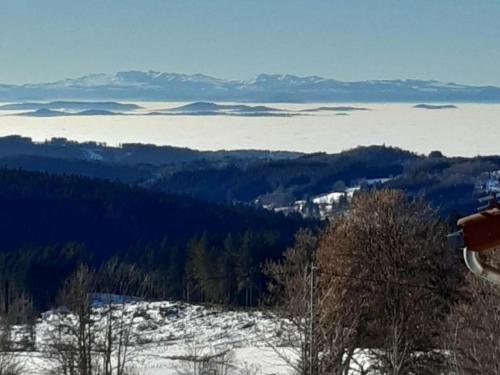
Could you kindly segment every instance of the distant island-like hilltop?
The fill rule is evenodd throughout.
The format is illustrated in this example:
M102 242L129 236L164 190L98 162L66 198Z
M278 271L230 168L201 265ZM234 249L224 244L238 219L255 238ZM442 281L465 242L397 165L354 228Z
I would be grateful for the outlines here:
M116 113L111 111L103 110L98 110L92 109L76 112L57 111L44 108L38 109L39 110L25 112L17 114L18 116L37 117L51 117L74 116L101 116L120 115L124 115L121 113Z
M206 102L195 102L161 110L145 111L143 107L134 104L114 102L90 102L56 101L52 102L33 102L11 103L0 107L0 111L16 111L15 113L9 112L2 114L6 116L46 117L81 116L114 116L118 115L125 116L231 116L254 117L277 117L310 116L320 113L333 113L337 115L347 115L348 112L369 111L370 108L346 106L326 106L301 109L288 109L259 105L234 104Z
M438 110L441 109L456 109L457 107L457 106L449 104L444 105L440 105L422 104L418 104L413 107L413 108L422 109Z
M104 110L102 111L131 111L143 108L137 104L129 103L108 102L98 101L53 101L51 102L26 102L5 104L0 106L0 110L39 110L46 109L50 110L71 111Z
M238 104L218 104L210 102L197 102L189 104L164 110L171 112L184 112L182 113L191 112L236 112L240 113L263 112L284 112L281 109L264 106L254 106Z

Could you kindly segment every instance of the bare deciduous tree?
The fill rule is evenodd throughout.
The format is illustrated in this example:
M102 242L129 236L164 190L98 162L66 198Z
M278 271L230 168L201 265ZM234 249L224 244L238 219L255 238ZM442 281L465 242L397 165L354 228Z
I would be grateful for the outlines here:
M66 283L59 296L58 301L60 307L55 312L54 318L50 319L52 327L49 333L48 352L50 357L57 365L48 372L60 375L127 375L131 369L131 360L133 356L133 332L132 323L126 313L126 297L107 293L95 294L99 283L103 289L102 282L110 276L102 270L97 273L82 265ZM131 284L120 278L115 280L124 291L129 290L127 286ZM131 269L130 282L135 279L134 273Z
M438 342L440 323L444 318L456 282L455 259L450 257L446 244L447 225L422 201L408 198L402 192L390 190L376 190L356 195L347 211L335 219L320 237L318 246L309 233L298 234L295 247L287 251L282 262L267 264L264 270L274 279L269 288L277 298L278 316L292 322L300 344L297 362L290 363L298 374L321 374L344 375L355 369L358 373L409 374L434 374L442 369L443 355ZM311 280L311 267L314 263L317 277Z
M58 303L60 307L55 313L48 343L51 359L57 364L51 372L63 375L94 375L92 356L95 339L95 332L92 328L95 323L93 319L90 298L93 288L93 272L85 266L80 266L74 274L66 282L58 297Z
M5 316L0 316L0 375L21 375L25 373L24 367L14 351L13 350L13 344L10 338L10 326L8 320Z
M439 332L439 322L444 316L446 302L442 295L448 295L453 284L446 281L447 274L442 272L446 262L442 262L447 251L445 236L448 231L447 227L428 206L418 200L410 199L401 192L390 190L377 190L357 195L348 210L330 226L321 238L317 256L317 263L320 269L320 308L321 351L332 360L321 373L328 374L345 374L355 348L369 348L374 370L386 374L432 374L437 372L442 360L437 350L438 344L435 339Z
M25 369L18 358L16 357L15 353L7 352L0 352L0 375L21 375L25 374Z
M458 375L492 375L500 373L500 291L499 287L470 274L466 278L466 296L460 303L453 307L444 330L445 334L444 347L450 351L450 369Z
M188 354L180 358L175 358L178 362L175 370L178 375L231 375L235 367L234 364L234 353L230 350L226 348L219 348L203 345L203 346L193 342L188 349Z
M293 349L292 355L287 351L283 351L275 345L272 346L283 361L298 374L307 374L310 351L308 346L310 309L310 274L314 251L317 245L317 238L309 231L304 230L297 233L294 246L286 251L282 260L277 262L269 262L264 265L264 273L272 279L268 286L271 302L273 306L272 317L277 318L280 327L279 338L283 345Z

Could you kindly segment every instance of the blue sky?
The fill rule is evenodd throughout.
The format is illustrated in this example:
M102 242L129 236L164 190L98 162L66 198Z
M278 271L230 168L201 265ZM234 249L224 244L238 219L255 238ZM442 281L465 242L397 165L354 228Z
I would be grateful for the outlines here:
M317 75L344 80L389 79L402 78L433 79L471 84L491 84L500 86L500 0L344 0L252 0L5 0L0 3L0 83L42 82L100 72L108 73L132 69L187 73L203 73L224 78L249 79L260 73L287 73L301 75Z

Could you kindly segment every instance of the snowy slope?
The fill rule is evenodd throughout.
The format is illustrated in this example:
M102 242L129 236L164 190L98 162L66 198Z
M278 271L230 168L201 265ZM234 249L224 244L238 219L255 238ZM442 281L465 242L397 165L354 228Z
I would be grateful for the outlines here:
M232 366L234 374L242 374L243 369L254 369L256 374L269 374L282 375L291 374L290 369L283 357L293 360L295 351L291 348L283 345L291 345L277 338L280 327L276 320L259 311L224 311L220 309L173 302L138 302L127 304L125 312L126 322L131 325L135 336L132 349L134 370L143 375L170 375L189 372L190 363L184 359L193 356L212 355L223 352L228 352L228 360ZM26 374L42 374L52 366L51 360L47 358L49 351L48 339L59 316L57 311L49 311L42 316L36 327L37 334L36 351L18 354L30 371Z

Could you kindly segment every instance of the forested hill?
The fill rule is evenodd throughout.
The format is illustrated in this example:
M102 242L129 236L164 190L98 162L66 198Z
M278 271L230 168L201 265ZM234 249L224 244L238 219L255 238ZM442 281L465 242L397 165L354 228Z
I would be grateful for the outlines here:
M446 157L438 151L432 152L427 155L420 155L396 148L383 146L360 147L336 154L310 154L288 160L258 161L246 165L208 166L201 168L184 168L156 179L148 186L152 189L172 193L182 193L206 200L218 202L231 202L236 201L251 202L258 201L262 204L274 206L290 206L297 200L302 200L334 191L344 191L346 187L361 186L371 180L383 180L376 187L394 188L402 190L409 194L423 197L445 217L455 211L465 214L475 211L478 197L493 189L500 192L500 156L480 156L472 158L458 157Z
M200 278L199 274L186 274L192 256L209 258L202 267L211 267L212 275L225 272L222 268L223 258L225 267L237 269L243 274L257 267L267 258L277 258L292 241L294 233L306 222L297 217L285 217L258 209L239 206L220 206L185 197L152 192L112 182L71 176L59 176L15 170L0 169L0 279L10 279L10 284L38 298L41 305L49 303L61 281L79 262L85 262L97 267L118 254L121 261L137 265L145 272L157 275L164 286L163 291L175 297L182 296L182 278ZM238 296L236 291L231 298L237 302ZM199 268L195 272L205 272Z
M288 160L258 161L248 165L209 166L202 169L190 169L186 168L156 180L149 188L172 193L184 193L207 200L219 202L229 202L236 201L251 202L257 199L267 202L284 202L289 203L297 199L304 199L308 196L329 192L333 189L336 183L349 184L357 183L358 180L400 175L406 166L420 160L421 156L396 148L382 146L358 147L358 148L336 154L315 153Z
M86 161L97 161L122 165L136 165L145 164L156 166L171 164L173 165L203 160L209 160L214 162L224 160L256 160L261 159L265 160L286 159L298 157L301 153L291 152L249 150L217 151L201 151L178 147L168 146L157 146L149 144L122 144L119 148L100 143L92 142L79 143L62 138L56 138L40 143L35 142L30 138L13 135L15 136L0 137L0 164L3 165L5 159L30 156L37 157Z

